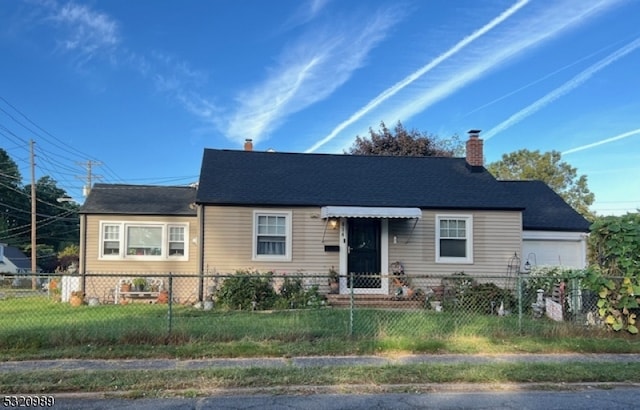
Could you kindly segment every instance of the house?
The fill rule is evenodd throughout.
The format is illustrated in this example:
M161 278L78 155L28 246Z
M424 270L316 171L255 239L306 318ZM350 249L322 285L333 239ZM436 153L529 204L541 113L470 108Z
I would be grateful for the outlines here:
M21 251L15 247L0 243L0 273L18 274L31 273L31 258L27 256Z
M263 271L323 273L335 266L343 275L351 271L362 277L354 280L356 293L389 294L389 281L368 277L373 273L389 274L390 264L399 260L408 274L433 275L461 272L472 275L505 275L510 258L523 253L523 216L528 206L526 197L514 194L509 184L498 181L483 167L483 142L474 130L467 142L467 158L371 156L253 152L250 143L244 151L207 149L204 153L196 202L201 206L203 255L201 268L227 273L246 266ZM343 277L340 292L347 293L347 282ZM553 231L552 224L544 228Z
M310 283L317 283L324 292L329 290L325 276L333 267L342 274L354 273L355 294L389 294L391 289L387 277L394 262L400 262L408 275L447 275L459 272L479 276L485 275L505 276L514 257L521 259L523 269L529 255L535 265L555 261L581 266L586 258L582 252L588 223L543 183L536 181L514 182L496 180L483 166L483 144L478 131L472 131L467 142L465 158L333 155L253 151L250 140L245 145L245 150L204 149L198 188L162 187L96 184L81 209L81 273L148 271L158 272L233 273L240 269L307 274ZM174 226L182 226L179 246L185 250L176 256L171 254L170 231ZM344 275L339 286L341 293L349 292ZM202 298L203 281L196 285Z
M587 241L590 223L570 206L556 193L542 181L501 181L514 195L527 203L523 216L522 270L526 271L535 266L561 266L571 268L585 268L587 263Z
M111 288L116 288L118 279L115 275L151 275L155 273L195 273L198 269L198 244L199 228L195 201L196 187L111 184L95 184L80 209L80 251L79 272L83 274L105 274L105 279L88 275L84 288L93 290L97 297L101 297ZM189 292L198 287L195 278Z

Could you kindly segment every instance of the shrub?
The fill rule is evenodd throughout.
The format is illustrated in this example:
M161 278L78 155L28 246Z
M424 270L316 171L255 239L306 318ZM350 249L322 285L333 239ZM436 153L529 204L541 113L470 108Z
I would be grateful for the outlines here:
M266 274L262 274L245 271L237 271L236 274L225 279L222 285L215 293L215 298L219 305L227 309L250 310L263 310L272 308L275 302L276 296L275 292L272 286L271 273Z
M276 308L283 309L297 309L317 307L321 306L324 301L324 297L319 293L317 285L314 285L308 289L305 289L301 278L295 278L285 277L282 284L275 306Z
M459 306L465 310L479 313L496 314L501 303L503 303L505 311L513 311L516 306L516 300L510 290L502 288L491 282L487 283L475 284L465 290L464 297L459 300Z

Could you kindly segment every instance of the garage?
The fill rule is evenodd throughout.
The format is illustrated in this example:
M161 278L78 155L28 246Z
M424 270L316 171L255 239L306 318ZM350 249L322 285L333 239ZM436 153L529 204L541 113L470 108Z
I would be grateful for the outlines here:
M531 266L560 266L576 268L584 268L586 265L586 243L587 235L583 233L571 232L529 232L525 231L523 234L522 253L523 257L523 266L528 261Z

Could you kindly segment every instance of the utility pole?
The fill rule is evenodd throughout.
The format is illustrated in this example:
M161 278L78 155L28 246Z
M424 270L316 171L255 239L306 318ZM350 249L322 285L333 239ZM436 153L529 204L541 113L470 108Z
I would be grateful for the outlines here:
M36 189L35 166L34 141L30 139L30 153L31 175L31 261L32 283L32 288L34 291L37 287L37 278L36 274L37 268L37 250L36 252L37 245L36 222Z
M87 197L91 190L94 179L98 179L103 178L99 175L92 174L92 166L99 166L103 164L98 161L87 160L89 161L77 163L80 165L86 167L87 172L86 177L77 177L85 180L85 184L83 188L83 196Z

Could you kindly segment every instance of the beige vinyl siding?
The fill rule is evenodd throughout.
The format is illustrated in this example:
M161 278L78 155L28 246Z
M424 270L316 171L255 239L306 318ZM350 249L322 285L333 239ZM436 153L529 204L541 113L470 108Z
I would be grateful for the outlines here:
M508 262L517 253L521 258L522 236L522 227L521 212L517 211L423 211L422 219L418 221L413 230L415 220L390 220L389 262L401 261L408 275L448 275L458 272L476 276L491 275L506 275ZM435 247L436 233L436 215L445 214L450 215L471 215L473 219L473 264L466 264L436 263ZM396 244L392 239L396 235Z
M197 242L199 228L197 221L197 217L167 216L108 215L86 215L86 231L84 271L90 273L101 273L154 272L163 273L167 272L182 273L198 273L198 247ZM175 260L168 258L161 260L109 259L99 259L101 239L100 226L101 222L133 222L156 223L188 223L188 237L185 237L186 246L188 246L188 260Z
M323 239L326 221L320 218L320 207L291 208L283 207L272 208L264 207L204 206L204 272L231 273L245 269L255 269L262 272L273 271L277 273L292 273L301 272L309 274L326 274L331 266L339 266L339 252L325 252L325 245L338 245L338 230L327 229ZM292 212L292 261L263 261L253 260L254 211Z

